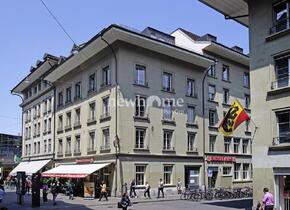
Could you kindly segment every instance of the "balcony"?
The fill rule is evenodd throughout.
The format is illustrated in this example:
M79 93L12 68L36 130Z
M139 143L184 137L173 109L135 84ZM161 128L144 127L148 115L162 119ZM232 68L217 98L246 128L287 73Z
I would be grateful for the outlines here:
M91 148L87 148L87 154L95 154L96 153L96 149L93 147L89 147Z
M103 122L111 120L111 116L109 111L107 112L106 112L100 116L100 122Z
M290 87L290 74L286 73L288 74L280 75L278 80L277 78L277 80L272 82L271 86L271 90L275 90L285 88ZM288 71L288 68L286 68L284 69Z
M100 146L100 152L110 152L110 148L111 150L110 145L111 144L107 144Z

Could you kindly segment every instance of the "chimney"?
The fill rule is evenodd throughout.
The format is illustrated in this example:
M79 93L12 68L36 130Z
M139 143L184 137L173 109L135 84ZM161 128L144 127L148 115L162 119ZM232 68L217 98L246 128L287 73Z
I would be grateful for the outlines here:
M234 46L230 49L232 49L237 52L242 53L243 53L243 48L242 48L238 46Z

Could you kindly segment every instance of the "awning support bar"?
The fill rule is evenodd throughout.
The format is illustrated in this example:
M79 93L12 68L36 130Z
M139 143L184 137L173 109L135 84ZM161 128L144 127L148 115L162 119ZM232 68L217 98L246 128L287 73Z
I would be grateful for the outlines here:
M226 20L235 19L246 17L247 17L250 15L248 14L244 15L234 16L225 15L225 18Z

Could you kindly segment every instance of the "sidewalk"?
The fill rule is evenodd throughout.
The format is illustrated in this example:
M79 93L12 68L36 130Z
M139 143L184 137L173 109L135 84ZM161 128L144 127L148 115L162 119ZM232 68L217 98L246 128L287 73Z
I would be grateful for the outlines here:
M53 209L57 209L80 208L84 208L91 209L94 207L102 206L106 206L112 208L116 208L117 204L121 199L117 197L109 197L109 200L107 201L104 200L100 201L97 199L88 200L81 197L75 197L74 200L69 200L68 197L60 193L57 198L57 205L55 206L52 205L52 196L50 193L48 196L49 202L45 203L42 202L42 196L41 199L41 206L38 208L31 208L31 195L24 195L24 204L22 205L17 204L16 199L16 195L15 191L10 190L6 190L6 194L4 199L0 206L1 207L3 206L8 207L9 210L16 210L23 209L27 210L36 209L48 210ZM156 202L164 202L169 201L180 200L180 196L176 195L172 195L164 198L160 198L152 197L151 199L147 199L143 197L134 198L130 199L133 204L143 203Z

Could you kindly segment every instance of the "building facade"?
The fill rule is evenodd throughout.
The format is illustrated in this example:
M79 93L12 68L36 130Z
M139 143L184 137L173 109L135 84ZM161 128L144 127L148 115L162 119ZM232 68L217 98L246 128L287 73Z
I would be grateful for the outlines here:
M290 133L290 114L290 97L289 92L290 82L289 78L290 72L289 54L290 50L289 21L290 5L290 1L260 1L236 1L234 6L230 1L220 3L205 0L204 2L226 15L231 17L245 16L235 19L249 28L250 34L250 64L252 108L252 117L257 125L258 129L253 141L253 148L254 204L263 197L263 187L268 187L275 196L275 208L281 210L290 210L290 157L289 153Z
M12 135L6 134L2 134L1 132L0 137L0 177L4 179L7 177L10 172L15 166L18 163L16 162L18 157L21 157L22 145L22 140L21 136Z
M52 83L55 97L54 122L54 153L53 159L56 166L60 165L97 164L107 165L86 178L86 181L106 182L111 194L119 195L122 185L135 179L137 188L143 190L147 181L151 185L153 193L156 193L159 179L163 178L165 185L165 192L169 193L176 190L175 184L179 178L186 187L201 187L205 185L219 187L251 186L251 133L243 125L232 137L225 139L217 132L218 123L236 97L243 103L249 95L249 87L244 87L245 76L248 71L248 57L242 53L207 39L195 44L196 40L174 33L169 35L149 27L139 32L115 25L111 25L91 39L64 61L60 63L43 79ZM202 84L202 77L205 71L212 66L205 84L206 106L206 145L203 149ZM179 41L185 38L194 46L189 49ZM205 40L207 44L200 51L196 50ZM212 177L206 172L206 183L203 177L204 171L211 171ZM204 157L206 157L206 164L204 169ZM215 60L220 61L214 66ZM111 44L109 47L104 40ZM33 157L30 153L27 158Z

